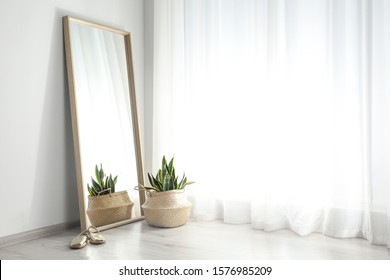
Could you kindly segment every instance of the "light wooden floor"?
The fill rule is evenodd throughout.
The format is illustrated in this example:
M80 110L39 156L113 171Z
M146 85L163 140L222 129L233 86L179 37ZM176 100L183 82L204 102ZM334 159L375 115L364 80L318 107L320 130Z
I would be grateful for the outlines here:
M333 259L390 259L390 251L384 246L375 246L362 239L339 239L331 238L318 234L311 234L305 237L300 237L288 230L281 230L269 233L264 231L251 229L250 225L231 225L225 224L220 221L208 222L202 222L190 221L187 225L172 229L161 229L148 226L144 220L133 224L129 224L121 227L102 232L108 241L102 245L89 245L81 250L72 250L68 248L69 241L79 233L77 228L55 235L1 248L0 249L0 259L90 259L191 259L195 260L228 259Z

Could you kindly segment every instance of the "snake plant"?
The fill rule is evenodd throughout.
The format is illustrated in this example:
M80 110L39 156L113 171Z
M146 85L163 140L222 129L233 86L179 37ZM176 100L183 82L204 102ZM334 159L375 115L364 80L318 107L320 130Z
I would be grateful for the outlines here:
M94 180L91 176L92 184L92 185L87 184L88 191L90 196L96 196L104 194L113 193L115 192L115 187L117 180L118 175L113 178L111 174L108 176L105 174L101 164L99 169L97 164L95 167L95 178Z
M184 173L180 181L178 181L178 177L176 176L174 164L174 158L170 159L169 164L163 155L161 170L160 168L155 176L151 175L153 174L148 173L148 178L151 185L147 187L143 187L143 189L148 190L153 190L159 192L174 190L184 189L186 185L191 184L195 182L187 182L187 178Z

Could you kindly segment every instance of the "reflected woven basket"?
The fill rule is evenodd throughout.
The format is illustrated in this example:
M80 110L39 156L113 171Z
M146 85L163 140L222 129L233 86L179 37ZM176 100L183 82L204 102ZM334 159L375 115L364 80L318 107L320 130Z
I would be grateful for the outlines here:
M99 196L88 196L88 205L87 214L92 225L97 227L114 223L129 219L131 219L132 210L134 203L130 199L127 191L123 191Z
M185 224L188 220L190 213L192 204L186 198L184 190L174 190L170 191L162 192L149 191L147 192L146 201L142 206L144 213L145 219L148 224L152 226L168 228L177 227Z

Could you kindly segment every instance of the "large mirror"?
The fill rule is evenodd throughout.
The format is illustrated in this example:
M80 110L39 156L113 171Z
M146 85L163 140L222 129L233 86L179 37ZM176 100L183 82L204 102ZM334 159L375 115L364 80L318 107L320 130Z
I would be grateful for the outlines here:
M106 174L118 175L115 192L123 190L127 191L132 202L134 202L131 218L98 227L102 230L143 219L142 212L140 205L144 202L144 193L133 188L139 184L143 185L143 175L134 81L130 33L122 30L66 16L63 18L64 36L71 110L73 135L76 165L77 185L78 190L81 228L86 229L92 224L86 213L88 204L88 195L87 184L91 185L91 177L95 176L95 165L102 166Z

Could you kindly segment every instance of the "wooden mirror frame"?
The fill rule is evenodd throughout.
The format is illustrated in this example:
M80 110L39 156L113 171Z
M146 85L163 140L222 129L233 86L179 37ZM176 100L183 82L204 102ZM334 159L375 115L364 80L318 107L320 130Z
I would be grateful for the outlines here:
M79 134L79 127L78 122L76 97L77 91L75 87L74 66L71 47L70 24L72 22L79 24L122 35L124 39L125 46L128 84L130 97L130 102L133 131L135 155L137 172L138 185L144 185L143 170L139 132L136 99L133 67L130 32L95 23L75 18L66 15L63 19L64 40L66 56L67 71L70 101L74 149L78 194L80 217L80 225L82 230L86 229L90 224L86 212L86 206L87 202L85 196L85 190L86 186L83 185L83 178ZM145 195L144 191L138 190L139 200L139 209L141 216L131 218L131 219L99 227L100 231L144 219L143 212L141 206L145 201Z

